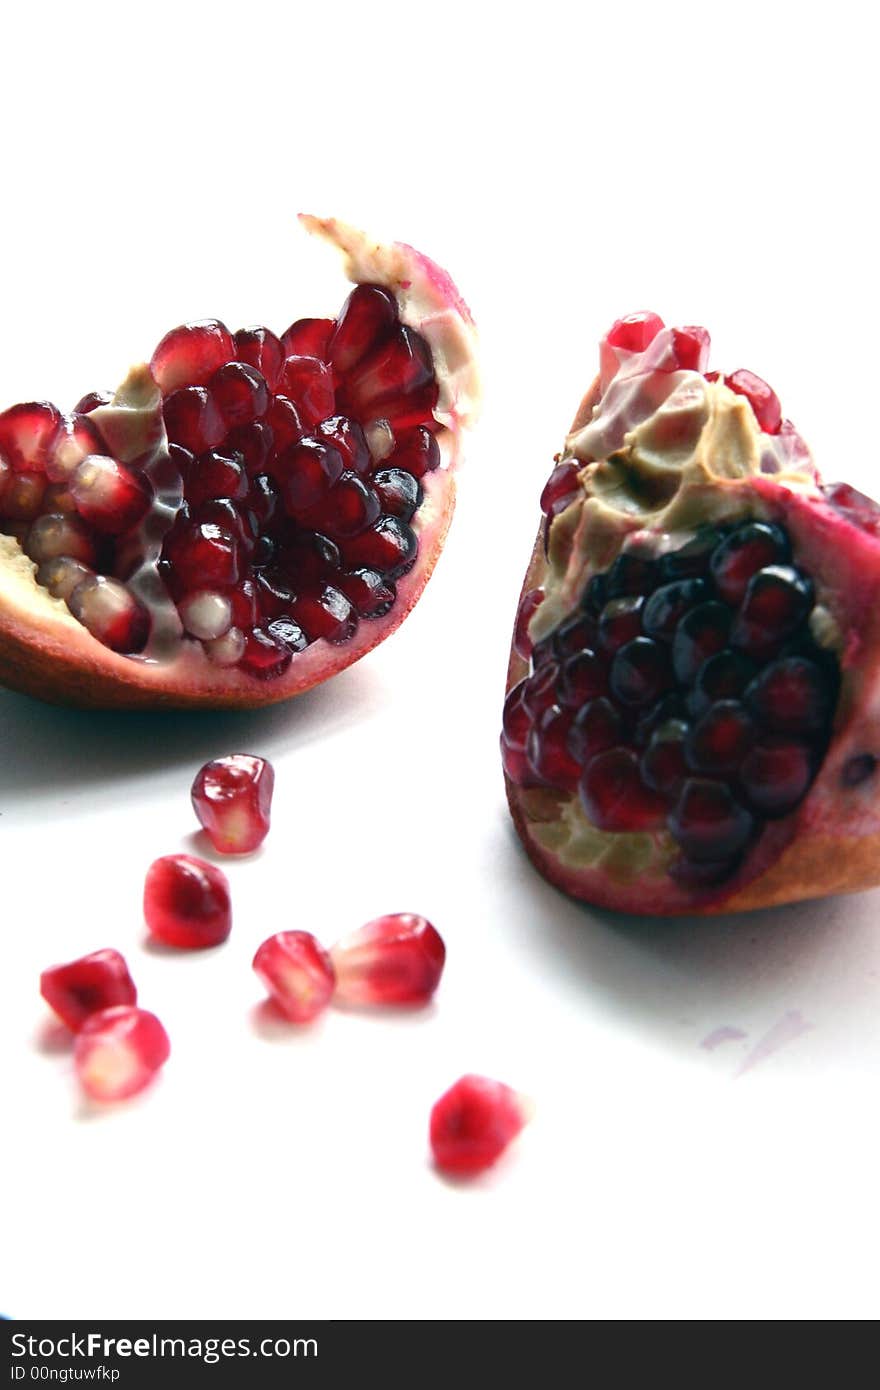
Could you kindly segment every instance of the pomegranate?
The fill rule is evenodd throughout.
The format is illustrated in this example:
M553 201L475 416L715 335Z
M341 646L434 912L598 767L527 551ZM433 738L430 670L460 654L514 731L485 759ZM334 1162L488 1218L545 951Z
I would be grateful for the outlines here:
M804 441L783 414L774 391L750 371L708 372L709 335L703 328L666 328L655 314L636 314L615 323L600 345L600 373L584 400L542 495L544 519L528 570L515 626L501 741L509 803L521 840L540 873L568 893L603 906L651 914L729 912L868 887L880 881L880 797L880 506L844 484L823 485Z
M186 324L165 335L147 365L134 368L114 396L92 391L67 415L48 402L18 404L0 414L0 683L49 700L88 706L257 706L305 691L352 663L393 631L412 608L434 568L451 518L463 428L474 419L479 397L472 318L448 275L403 243L385 247L337 221L303 217L305 227L339 247L355 286L338 318L300 318L279 336L262 326L231 332L217 320Z
M469 1074L462 1077L435 1103L430 1115L429 1136L435 1163L440 1170L452 1176L471 1177L494 1165L529 1120L529 1107L518 1093L504 1083L477 1075Z

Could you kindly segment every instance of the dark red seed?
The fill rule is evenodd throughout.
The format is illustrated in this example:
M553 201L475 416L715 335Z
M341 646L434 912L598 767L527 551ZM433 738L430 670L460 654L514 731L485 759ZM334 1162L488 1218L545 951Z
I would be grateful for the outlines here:
M358 535L375 523L383 511L376 491L358 475L348 472L342 474L340 479L316 506L312 508L304 518L309 527L316 527L336 541Z
M268 569L260 572L256 577L255 583L260 611L265 618L273 618L289 613L297 595L297 591L285 575L274 569Z
M229 937L232 921L228 880L220 869L196 857L184 854L173 854L158 859L151 865L146 877L143 900L144 917L151 935L164 944L183 949L201 949L219 944Z
M772 565L759 570L749 581L742 604L731 631L731 642L743 650L759 653L771 649L797 629L806 618L812 608L814 596L812 582L794 567L783 565Z
M297 596L291 606L290 613L305 632L310 641L324 638L332 642L343 640L351 633L351 621L354 616L351 604L345 594L331 584L325 584L318 590Z
M667 553L660 559L659 566L660 578L663 583L684 579L701 577L708 572L711 556L726 533L723 528L710 526L701 527L692 539L676 550Z
M662 826L665 807L662 798L642 783L636 755L627 748L616 747L600 753L587 763L580 781L580 797L586 816L597 829L615 832L642 831Z
M649 638L639 637L627 643L615 654L610 670L609 683L612 695L626 706L639 707L653 703L672 683L672 676L667 649Z
M810 734L819 732L829 723L832 711L833 692L823 671L811 661L798 655L778 660L765 667L746 689L743 699L760 726L774 732L790 734Z
M169 455L180 474L181 482L185 486L194 462L195 457L192 452L175 443L169 443L168 448Z
M656 558L640 554L636 551L629 551L619 554L606 574L606 593L608 600L629 595L644 595L652 591L658 582L659 574L659 565Z
M208 384L209 391L222 416L227 428L239 427L253 423L264 415L269 405L269 393L266 382L259 371L249 365L239 362L231 362L220 368L211 378Z
M685 759L685 742L690 728L684 721L672 719L667 721L654 730L647 748L640 759L640 770L642 779L647 786L667 798L677 796L689 772Z
M681 685L691 685L704 662L727 645L732 618L730 610L723 604L716 601L708 601L690 610L678 623L673 639L672 658L675 675Z
M671 330L675 358L679 368L702 373L707 366L710 348L710 338L706 329L699 326L689 326L684 328Z
M420 425L424 426L433 420L433 410L437 402L439 391L437 381L432 379L422 386L409 390L403 395L372 403L364 408L368 413L387 422L395 435Z
M205 385L218 368L234 359L235 351L232 336L223 324L214 319L179 326L165 335L155 350L150 364L153 377L165 397L181 388Z
M289 356L285 361L282 371L280 384L284 395L293 402L304 425L310 429L317 425L320 421L334 413L335 397L332 373L324 363L315 358L302 356Z
M606 693L608 681L607 671L604 661L593 651L586 649L568 658L562 663L557 683L558 701L569 708L577 709L587 701Z
M810 786L815 770L815 756L807 745L797 740L771 737L763 739L752 748L740 767L739 782L750 805L759 815L769 818L787 815L799 803Z
M292 355L313 357L326 361L331 336L335 327L335 320L309 318L299 320L290 326L282 336L281 341L284 356L288 357Z
M532 718L536 720L547 708L556 703L556 688L560 668L554 663L547 663L525 681L523 697L525 707Z
M247 495L248 481L244 470L242 457L226 450L210 450L198 458L190 469L184 490L184 497L193 509L202 503L215 499L226 498L232 500L241 500Z
M736 700L724 700L716 703L692 726L685 743L685 756L691 771L713 775L734 772L739 766L755 740L756 732L753 721L744 706Z
M709 588L705 581L697 578L668 583L655 590L645 604L642 614L642 628L645 634L657 640L672 641L679 621L689 611L709 598Z
M420 479L426 473L437 469L441 462L441 451L435 435L427 428L421 426L398 433L392 453L383 461L383 466L398 468Z
M45 473L50 452L61 429L62 422L60 413L55 406L47 402L29 402L15 405L0 413L0 454L14 471Z
M358 414L362 412L385 415L385 411L379 408L384 402L410 395L431 384L433 377L433 363L430 350L424 339L412 329L401 324L384 343L373 351L348 374L345 384L345 398L352 401Z
M581 612L576 612L559 626L552 635L552 649L555 656L561 661L587 649L595 650L597 641L597 625L591 617Z
M256 421L251 424L235 428L227 433L224 443L224 451L241 454L245 469L250 478L263 474L274 445L273 431L265 421Z
M287 644L279 641L264 629L256 628L247 635L244 653L239 663L244 670L258 679L269 680L279 677L289 668L293 658L293 652Z
M115 394L110 391L93 391L85 394L73 407L73 414L87 414L94 410L112 403Z
M66 964L55 966L43 971L40 977L40 993L56 1014L70 1030L77 1033L89 1016L106 1008L136 1004L137 992L124 958L115 950L107 948L97 951Z
M581 607L591 616L597 620L607 600L607 591L606 578L604 574L596 574L591 577L586 586L581 601Z
M669 720L687 720L688 711L683 696L675 691L664 696L654 705L650 707L638 717L634 731L634 742L637 747L646 748L654 731Z
M527 757L537 775L554 787L568 791L576 791L580 774L580 767L568 750L568 738L573 722L573 712L553 705L542 713L528 735L526 746Z
M645 603L644 595L631 595L610 600L605 606L600 614L598 626L598 640L605 652L613 653L627 642L640 635L642 628L642 613Z
M266 414L266 423L271 431L273 447L276 455L281 455L288 447L302 438L307 433L306 428L295 405L285 395L275 395ZM259 471L266 471L274 474L275 470L268 462L260 463Z
M693 688L688 697L688 706L694 718L703 715L715 701L738 699L756 674L756 665L744 654L725 649L712 656L699 668Z
M272 519L278 504L278 491L272 479L268 475L262 474L252 478L245 499L246 506L257 518L261 524L265 524Z
M543 515L553 518L583 494L578 478L579 469L572 461L565 461L555 466L541 493L540 504Z
M599 753L620 743L622 724L619 714L607 698L599 697L588 702L577 712L568 736L568 752L582 766Z
M245 631L253 627L258 621L260 614L256 582L252 579L246 578L228 592L227 596L231 604L232 612L231 620L233 626Z
M98 640L113 651L128 655L136 654L144 650L150 633L151 621L146 610L122 583L108 576L99 574L86 577L73 589L67 601L71 613Z
M234 336L235 355L238 360L254 368L262 376L270 392L275 390L286 354L279 339L265 327L255 326L239 330ZM290 349L291 354L296 349Z
M532 719L524 704L523 699L526 681L521 681L509 691L505 699L502 718L502 728L505 739L512 748L525 749L526 743L532 724Z
M344 306L329 344L328 357L338 377L346 373L368 354L388 340L399 323L397 303L393 293L377 285L360 284L353 289Z
M224 531L235 540L242 551L249 552L253 543L253 535L245 519L232 500L227 498L213 498L200 503L192 508L192 524L212 524ZM171 554L171 546L166 544L166 556Z
M177 580L185 590L225 588L234 585L239 580L239 559L237 542L226 530L211 521L192 525L166 543L166 556L172 564Z
M737 605L743 600L750 579L763 567L787 561L791 552L786 534L777 526L762 522L750 522L739 527L722 542L713 553L710 566L711 575L721 596L730 604Z
M531 620L544 598L544 591L541 587L528 591L521 599L518 608L513 640L513 645L516 652L524 661L528 661L532 654L533 644L528 630Z
M345 469L365 477L369 472L371 464L370 454L363 431L360 425L344 416L333 416L322 421L317 428L316 437L336 448L343 457Z
M206 387L193 385L174 390L165 400L163 410L166 429L170 441L179 444L198 455L218 446L224 438L226 427L221 414Z
M776 395L764 380L746 369L740 369L724 378L726 385L732 390L748 399L760 427L764 432L775 435L779 433L782 422L781 405Z
M344 465L342 455L335 448L312 436L306 436L279 455L273 470L287 514L294 517L315 507L330 491L343 475Z
M349 573L337 574L333 582L349 599L357 610L359 616L365 618L374 618L384 616L392 607L396 597L396 590L393 583L383 578L378 572L366 568L362 568Z
M752 833L754 823L751 815L733 797L729 789L722 783L706 779L690 778L684 783L678 802L668 818L669 829L687 857L698 862L725 860L737 854L744 848Z
M386 514L395 516L404 521L409 521L421 502L422 498L421 488L418 481L414 476L399 469L384 469L374 474L373 485L380 501L381 511Z
M381 517L374 526L343 543L343 555L346 565L350 569L366 567L376 569L387 578L396 579L410 570L415 562L418 549L418 538L407 525L394 517Z
M339 549L331 540L319 532L305 531L297 529L292 534L282 533L277 562L279 570L292 582L305 582L311 584L318 580L325 579L340 568L341 560Z

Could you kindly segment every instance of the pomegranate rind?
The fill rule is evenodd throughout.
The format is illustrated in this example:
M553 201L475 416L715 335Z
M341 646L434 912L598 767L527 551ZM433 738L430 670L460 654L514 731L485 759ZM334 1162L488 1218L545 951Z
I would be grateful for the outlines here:
M775 520L786 526L795 550L807 555L819 603L834 627L842 685L830 745L814 783L801 806L783 820L769 823L737 872L720 884L698 889L681 886L668 875L663 850L667 832L631 837L594 832L606 842L595 866L566 862L562 829L566 816L580 815L576 797L552 789L519 787L505 775L506 795L516 830L529 858L543 877L573 898L618 911L654 916L709 915L746 911L840 893L863 891L880 883L880 771L853 786L848 783L846 770L863 757L880 758L880 540L823 501L810 455L800 443L794 468L783 476L714 477L706 484L719 493L719 512ZM548 558L541 526L519 597L543 587L569 563L568 590L571 608L590 570L572 560L580 499L552 522ZM601 571L610 565L626 536L646 525L644 516L634 514L595 556L592 568ZM603 388L597 377L579 405L569 440L589 425ZM512 645L506 685L508 690L528 674L529 666ZM564 605L531 624L532 636L543 636L564 614ZM585 497L590 495L590 466L586 463L580 477ZM736 407L751 428L751 408L742 399Z
M114 653L91 636L72 616L64 603L36 584L36 569L13 537L0 535L0 684L48 702L87 708L257 708L302 694L355 663L390 635L413 609L433 572L451 521L456 496L455 471L460 462L462 431L475 420L479 399L479 382L475 361L475 332L470 314L449 276L426 257L401 244L385 247L337 220L302 217L304 225L342 249L354 283L382 283L395 290L403 320L423 333L435 353L440 395L436 416L444 426L439 435L444 465L421 478L423 501L409 524L419 541L418 557L412 571L395 581L398 596L387 616L361 621L353 638L337 646L320 639L296 655L287 672L271 681L260 681L242 670L213 665L197 642L170 640L161 653L146 652L144 659ZM113 403L141 410L144 438L164 440L160 397L143 385L150 380L148 368L135 368ZM106 406L96 412L104 428ZM139 386L132 402L132 382Z

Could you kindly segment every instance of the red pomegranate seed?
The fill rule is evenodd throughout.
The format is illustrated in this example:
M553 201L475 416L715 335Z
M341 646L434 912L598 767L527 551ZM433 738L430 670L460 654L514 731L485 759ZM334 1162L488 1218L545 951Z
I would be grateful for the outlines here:
M288 356L282 369L280 385L285 395L293 402L304 425L310 429L334 412L335 396L332 373L327 366L316 358L303 356Z
M137 992L125 961L119 952L110 948L97 951L66 964L55 966L43 971L40 977L40 992L44 999L68 1028L77 1033L87 1018L94 1013L115 1006L136 1004Z
M270 391L274 391L277 385L285 356L285 352L279 339L265 327L255 326L239 330L234 336L235 357L240 361L254 368L261 375Z
M284 533L278 555L278 569L291 581L312 583L324 579L339 570L341 559L338 547L328 538L319 532L307 531L295 528L291 534Z
M623 645L614 656L609 677L610 689L615 698L627 706L640 707L653 703L673 682L667 648L646 637L637 637Z
M537 720L545 710L556 704L556 690L560 667L554 662L549 662L536 670L524 683L523 702L525 708L533 720Z
M369 618L382 616L390 610L396 598L396 590L393 583L384 579L378 572L364 567L350 573L338 575L335 582L338 588L342 591L355 607L360 617Z
M306 634L310 642L323 637L332 642L346 640L353 631L357 621L348 597L333 585L325 584L316 592L299 594L289 608L290 613Z
M254 580L247 579L240 582L234 589L230 590L227 596L230 603L232 623L238 628L249 629L257 623L260 615L257 586Z
M615 321L606 336L607 343L612 347L631 353L643 353L664 326L663 320L657 315L649 311L641 311L626 316Z
M522 1097L506 1084L479 1075L465 1075L440 1097L431 1110L429 1136L435 1163L440 1170L453 1176L473 1176L493 1166L529 1120L528 1109Z
M792 566L775 564L762 568L749 580L741 607L733 626L730 639L736 646L754 654L775 649L783 638L792 634L806 618L813 604L813 583Z
M666 797L678 796L685 780L690 774L685 758L685 740L689 731L688 726L683 720L671 719L657 727L652 734L647 748L640 761L640 771L642 780L646 786Z
M598 627L598 640L603 649L608 652L615 652L625 643L640 635L642 630L642 612L645 602L644 595L629 595L610 600L603 609L600 615Z
M689 610L678 623L673 639L672 656L675 675L681 685L691 685L703 663L726 646L732 618L730 610L723 604L715 601L709 601Z
M745 369L740 369L724 378L726 385L735 392L742 395L749 401L757 421L762 431L774 435L780 432L782 418L780 402L768 384L755 374Z
M32 472L45 473L51 451L61 427L61 416L55 406L47 402L29 402L15 405L0 413L0 453L15 472Z
M394 434L398 435L402 432L417 426L425 426L433 420L433 411L438 399L439 389L436 380L431 379L420 387L411 389L401 396L385 399L380 402L373 402L368 409L385 422Z
M523 750L513 747L502 734L500 741L503 767L506 776L517 785L523 787L547 786L537 775Z
M231 930L231 910L228 881L222 871L203 860L184 854L173 854L157 859L147 872L144 893L144 916L150 932L156 939L167 945L183 949L199 949L216 945L226 940Z
M282 346L285 358L292 355L313 357L327 361L329 342L335 326L335 320L325 319L305 318L297 321L286 330L281 339Z
M264 525L271 520L275 513L279 498L278 491L272 479L267 474L259 474L251 478L245 500L245 505L257 518L260 523Z
M409 912L380 916L338 941L332 948L330 954L336 974L336 998L346 1004L359 1006L420 1004L428 1001L437 989L445 963L445 946L438 932L426 918Z
M150 617L146 610L132 594L120 582L103 575L94 575L86 578L74 588L67 601L71 612L95 638L114 651L130 655L140 653L146 645L150 631Z
M502 718L502 731L507 742L513 749L524 750L533 721L523 702L525 681L521 681L509 691L505 699Z
M29 473L11 474L4 487L2 506L5 517L14 521L32 521L41 513L46 487L46 480L43 474Z
M717 589L726 602L737 606L744 598L749 581L761 569L768 565L785 562L789 559L790 547L785 533L777 526L761 522L750 522L739 527L717 547L712 556L710 570Z
M598 635L597 625L591 616L582 612L576 612L563 622L552 635L551 640L553 652L562 663L567 657L577 655L587 649L596 650Z
M235 539L227 530L212 522L202 522L188 527L166 542L166 555L173 565L177 579L184 590L229 587L237 583L239 578L239 565L238 546Z
M244 651L239 662L245 670L259 679L266 680L274 679L283 674L290 666L293 656L293 649L262 628L255 628L247 634Z
M210 450L194 461L185 484L184 497L193 509L208 501L218 499L243 500L248 490L248 480L244 469L242 456L225 449Z
M607 687L607 673L603 660L591 650L587 649L570 656L563 662L557 684L557 695L560 703L574 710L579 708L587 701L606 693Z
M710 349L710 336L705 328L698 326L691 326L672 330L673 348L677 365L684 370L691 370L703 373L707 365Z
M92 1099L103 1102L123 1100L140 1092L151 1082L170 1054L170 1043L165 1029L154 1014L129 1004L105 1009L89 1016L80 1029L75 1043L74 1060L79 1081L85 1091Z
M423 477L425 473L436 470L440 466L441 460L440 448L435 435L427 428L422 426L416 428L402 431L397 434L395 444L390 454L383 460L388 467L399 468L417 478Z
M100 532L111 535L119 535L137 525L148 512L152 499L152 488L143 475L132 471L112 458L101 455L91 455L82 461L72 475L69 485L71 494L83 519Z
M528 661L532 653L533 643L528 631L531 620L544 598L544 588L537 588L528 591L522 598L519 605L516 619L513 643L517 654L524 660Z
M393 515L406 522L410 520L422 501L422 492L419 482L414 476L399 469L382 469L373 475L373 485L378 496L381 512L387 515Z
M829 683L818 666L806 658L794 656L775 661L765 667L746 688L744 701L758 722L771 731L788 734L810 734L819 732L830 717L833 700Z
M264 617L275 618L289 612L297 596L296 592L284 574L273 568L259 573L256 580L257 599L260 611Z
M222 367L209 379L208 390L227 427L239 427L253 423L265 414L269 403L269 392L263 376L253 367L241 362L230 362Z
M804 743L791 739L769 737L756 744L742 763L739 772L739 780L750 805L760 815L769 818L786 815L798 804L810 786L815 770L815 755Z
M642 611L642 628L645 634L657 640L671 641L680 620L689 610L708 599L710 591L708 586L701 578L679 580L659 587L650 595Z
M605 576L605 597L610 600L626 596L642 595L651 592L660 579L660 567L657 558L651 555L646 555L634 549L622 552L616 558Z
M424 339L411 328L401 325L396 328L391 337L371 353L348 374L345 384L345 397L354 404L356 414L373 412L384 415L386 411L378 409L382 403L415 393L432 382L433 368L431 353ZM394 424L389 412L388 419Z
M365 477L369 473L372 461L364 433L360 425L344 416L337 415L323 420L316 430L317 438L333 447L341 454L346 469Z
M75 413L62 419L61 425L46 461L46 473L50 481L62 483L67 481L76 468L90 455L101 455L108 452L104 441L95 423L85 416Z
M621 719L611 702L603 696L585 703L575 717L568 736L568 751L581 767L598 754L618 744L622 733Z
M241 454L247 475L252 478L264 473L276 439L271 427L265 420L234 428L227 434L223 448L233 454ZM278 410L279 418L283 418L290 430L296 430L291 435L291 440L302 432L298 419L294 428L293 418L296 414L293 407L279 398L282 403ZM277 402L270 406L268 414L271 415Z
M207 320L181 326L166 334L157 346L150 364L153 377L163 394L167 395L181 387L204 386L218 368L235 359L235 349L232 337L224 325L215 320Z
M666 808L663 799L642 782L637 758L633 752L623 747L616 747L600 753L587 763L580 782L581 800L588 820L599 829L607 831L642 831L656 828L663 824Z
M543 711L529 734L526 746L527 757L537 775L550 784L564 790L573 791L577 789L581 768L569 751L568 742L574 719L574 712L570 709L560 709L555 705Z
M355 286L344 306L329 344L328 358L339 377L361 361L369 352L383 343L390 337L398 323L397 303L393 294L380 286L363 284Z
M578 468L574 463L567 461L556 465L541 493L540 504L542 512L551 519L569 505L582 493L578 479Z
M728 860L743 849L751 836L753 825L753 818L733 797L728 787L721 783L705 779L691 778L685 782L677 803L668 819L669 829L687 857L695 862Z
M344 469L343 457L336 448L314 437L307 436L286 449L278 458L275 475L278 481L285 510L293 517L314 507L326 496L332 486L342 477Z
M265 986L271 998L289 1020L296 1023L309 1023L326 1008L334 989L335 977L330 957L312 934L302 931L288 931L276 934L262 943L253 958L253 968Z
M187 386L174 391L165 399L163 411L167 434L170 441L183 446L194 454L199 455L219 445L223 440L226 430L222 415L205 386Z
M85 414L105 405L111 404L114 398L114 393L110 391L92 391L83 396L74 407L74 414Z
M685 741L685 755L690 770L711 775L735 772L755 740L756 730L753 721L742 704L735 700L722 700L712 705L690 730Z
M261 845L269 830L272 797L274 786L274 771L270 762L257 756L237 754L210 761L201 768L192 784L191 797L196 816L209 837L215 850L224 854L243 854L253 852Z
M341 478L315 507L308 513L308 524L337 541L358 535L376 522L382 512L379 498L375 490L356 474L349 472L342 474Z
M94 566L98 556L98 548L95 537L77 516L59 513L44 513L30 526L24 544L25 553L38 564L63 557L77 561L86 566Z
M356 536L345 540L342 549L346 566L350 569L365 567L377 570L387 578L396 579L410 570L415 562L419 542L412 530L397 518L382 516L374 526Z

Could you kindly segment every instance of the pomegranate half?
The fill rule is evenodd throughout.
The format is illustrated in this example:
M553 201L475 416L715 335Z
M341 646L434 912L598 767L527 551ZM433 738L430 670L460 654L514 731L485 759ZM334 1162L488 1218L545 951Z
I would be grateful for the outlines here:
M475 417L479 395L472 317L446 272L403 243L384 247L338 221L302 217L305 227L339 247L354 287L338 319L298 319L279 337L262 326L231 332L217 320L185 325L165 335L147 366L134 367L116 394L91 393L67 415L45 401L14 406L0 414L0 683L50 701L97 707L258 706L304 692L352 663L391 633L416 603L436 563L452 514L462 431Z
M520 838L538 870L561 890L598 905L645 914L718 913L867 888L880 880L880 506L845 484L823 485L808 449L765 382L744 369L725 376L708 371L709 335L703 328L667 329L656 315L643 313L616 322L600 344L600 373L585 397L541 498L544 518L524 584L515 627L501 742L509 803Z

